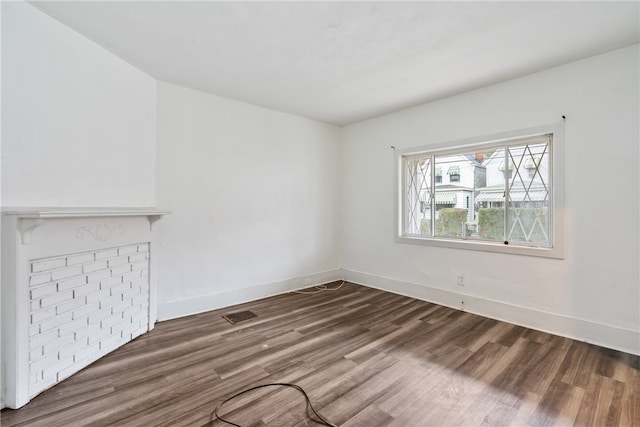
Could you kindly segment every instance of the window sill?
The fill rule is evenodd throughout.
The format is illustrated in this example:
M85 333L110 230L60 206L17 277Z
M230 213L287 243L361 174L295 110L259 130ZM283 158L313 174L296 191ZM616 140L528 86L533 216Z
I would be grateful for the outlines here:
M472 250L508 254L530 256L558 259L564 259L564 254L562 249L558 247L552 248L545 248L529 246L515 245L506 245L501 243L484 241L438 238L411 236L397 236L395 240L399 243L405 243L429 246L442 247L455 249Z

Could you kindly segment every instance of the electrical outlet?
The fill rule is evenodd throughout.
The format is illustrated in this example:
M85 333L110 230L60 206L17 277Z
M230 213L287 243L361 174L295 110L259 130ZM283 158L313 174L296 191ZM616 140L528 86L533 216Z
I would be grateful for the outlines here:
M465 278L464 274L460 273L457 277L457 285L460 286L465 286Z

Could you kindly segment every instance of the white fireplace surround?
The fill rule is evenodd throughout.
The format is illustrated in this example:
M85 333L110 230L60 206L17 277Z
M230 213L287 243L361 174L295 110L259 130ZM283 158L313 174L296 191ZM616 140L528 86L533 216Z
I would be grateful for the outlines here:
M157 257L154 223L168 212L152 208L3 208L2 221L2 407L18 408L28 403L31 398L153 327L156 320L156 275Z

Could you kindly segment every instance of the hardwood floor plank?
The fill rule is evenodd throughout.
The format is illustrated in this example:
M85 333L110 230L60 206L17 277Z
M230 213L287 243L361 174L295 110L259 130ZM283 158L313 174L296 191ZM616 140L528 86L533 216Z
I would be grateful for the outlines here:
M584 389L555 381L546 392L528 423L529 426L569 426L574 425L577 416L584 396Z

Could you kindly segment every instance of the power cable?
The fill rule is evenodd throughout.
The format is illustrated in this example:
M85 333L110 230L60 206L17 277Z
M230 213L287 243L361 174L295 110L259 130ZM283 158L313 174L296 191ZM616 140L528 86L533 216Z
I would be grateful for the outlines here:
M248 392L265 387L278 386L291 387L301 392L304 396L309 407L318 420L313 420L323 425L331 427L337 427L337 426L324 418L315 410L307 394L302 387L295 384L287 383L269 383L252 387L239 392L226 399L217 406L214 412L215 417L223 422L236 427L242 427L242 426L233 422L223 418L218 413L221 407L228 402Z
M340 285L334 288L330 288L326 285L320 285L313 287L317 290L309 291L291 291L292 293L303 294L314 294L319 293L325 291L336 291L340 289L345 283L344 279Z

